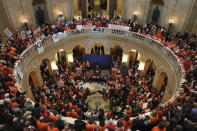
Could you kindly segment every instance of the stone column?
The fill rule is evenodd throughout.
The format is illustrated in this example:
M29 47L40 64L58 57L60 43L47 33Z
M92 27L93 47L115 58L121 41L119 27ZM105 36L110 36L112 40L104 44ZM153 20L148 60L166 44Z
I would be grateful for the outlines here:
M122 18L126 18L126 10L127 0L123 0L122 9Z
M115 6L114 8L115 4L115 0L110 0L109 7L109 18L113 18L114 16Z
M74 9L73 0L70 0L70 17L73 18L74 16Z
M160 76L160 72L158 71L156 71L153 79L153 87L159 89L160 84L162 84L159 76Z
M43 82L40 70L36 70L38 71L34 72L34 75L32 77L33 82L35 87L37 88L41 86L42 86ZM30 74L29 73L29 75L30 75Z
M168 86L164 88L166 88L165 91L165 92L161 101L163 103L167 102L173 95L172 88L170 88L170 85L166 85Z
M52 77L54 74L54 73L51 66L51 62L48 60L47 59L47 64L49 73Z
M82 16L82 18L85 18L87 13L87 7L86 9L87 4L86 6L86 0L81 0L81 4L80 2L81 6Z
M40 70L39 69L39 68L35 69L33 71L29 70L25 73L20 85L22 85L21 88L22 86L22 90L26 92L26 96L32 100L34 101L34 96L33 96L31 88L29 84L29 76L31 75L35 88L38 88L42 86L43 82Z

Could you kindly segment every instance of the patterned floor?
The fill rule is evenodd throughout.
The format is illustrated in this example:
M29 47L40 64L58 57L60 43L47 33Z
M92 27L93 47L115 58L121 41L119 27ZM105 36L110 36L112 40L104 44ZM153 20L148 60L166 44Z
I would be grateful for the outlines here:
M105 111L109 109L110 100L105 100L103 99L103 95L97 92L93 93L91 93L93 94L89 96L86 100L88 102L89 106L89 111L93 112L97 107L105 110Z

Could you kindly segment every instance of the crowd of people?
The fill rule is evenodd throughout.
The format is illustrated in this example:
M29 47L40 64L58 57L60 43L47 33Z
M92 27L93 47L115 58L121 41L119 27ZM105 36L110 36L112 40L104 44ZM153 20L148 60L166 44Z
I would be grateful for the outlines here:
M197 50L196 48L197 38L196 34L182 33L176 33L168 32L165 28L158 25L149 24L139 25L136 21L126 20L121 20L117 17L113 19L109 19L102 16L98 17L92 17L89 14L87 18L69 21L62 21L51 24L46 24L35 28L31 26L31 31L27 32L25 39L18 33L11 37L5 45L0 45L0 93L0 130L5 131L31 131L38 130L42 131L75 130L79 131L85 129L89 131L97 130L102 131L106 129L110 131L117 130L117 131L130 130L143 130L162 131L169 130L182 131L189 130L193 131L197 129L197 80ZM43 39L51 36L56 33L76 29L76 25L83 25L87 27L94 25L98 27L108 27L108 24L113 24L129 26L131 31L137 32L159 40L168 48L172 50L182 61L186 72L185 81L173 101L169 101L166 105L159 105L163 95L167 81L164 82L160 92L152 87L152 81L154 74L150 68L145 78L140 78L137 69L139 63L131 63L130 72L128 75L112 74L108 76L99 75L107 81L100 84L106 84L108 88L102 90L103 99L110 99L110 107L108 112L98 107L94 112L88 112L88 104L84 100L91 94L89 88L80 88L80 83L85 83L91 80L92 77L83 72L81 74L70 68L63 62L57 63L58 68L58 72L55 77L50 76L46 74L47 77L43 80L45 84L40 88L32 88L35 100L35 105L30 99L25 96L25 92L22 92L14 77L13 70L15 62L21 60L20 54L26 49L30 47L39 39ZM66 122L62 120L62 116L72 117L77 119L72 127ZM47 71L43 67L41 70L44 75ZM144 113L152 111L150 115L143 115ZM112 121L117 119L117 125ZM135 119L130 119L130 117L135 117ZM83 63L77 63L83 66Z

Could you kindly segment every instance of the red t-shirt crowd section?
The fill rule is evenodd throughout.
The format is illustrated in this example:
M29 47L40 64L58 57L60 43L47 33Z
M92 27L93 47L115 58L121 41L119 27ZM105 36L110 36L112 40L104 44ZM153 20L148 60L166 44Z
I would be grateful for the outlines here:
M197 48L196 50L197 37L195 34L181 33L171 34L164 28L158 25L149 24L141 25L134 21L130 20L122 20L115 18L110 20L104 17L93 17L89 16L88 18L69 21L62 21L51 24L47 24L34 28L33 26L26 35L25 39L18 33L10 38L5 45L0 45L1 52L0 59L0 119L0 130L5 131L32 131L36 130L45 131L61 131L74 130L79 131L83 130L92 131L96 130L101 131L107 130L112 131L136 130L147 131L163 131L167 130L184 131L188 130L195 131L197 128L197 70ZM26 49L30 47L39 39L50 37L54 34L70 30L75 30L77 25L83 25L87 27L95 26L98 27L108 27L108 24L116 24L130 27L130 31L137 32L159 40L168 48L174 52L183 63L186 75L185 80L180 90L173 100L162 106L159 105L165 90L168 80L165 79L160 90L157 90L152 87L152 83L154 75L154 71L150 67L145 77L139 77L138 66L138 61L131 63L128 74L112 73L109 75L105 75L96 72L96 79L87 73L88 68L82 60L75 59L73 68L68 67L64 61L57 62L58 70L55 76L50 76L45 61L41 69L41 73L45 84L39 88L35 88L32 84L32 90L35 100L35 105L25 96L25 92L21 92L13 74L14 63L21 60L20 54ZM81 87L81 85L91 81L95 81L106 87L100 92L105 100L111 100L108 111L98 107L92 112L88 109L90 105L86 102L86 98L92 94L88 88ZM61 116L76 118L74 125L70 125L66 122L62 120ZM76 73L75 67L82 67L82 73ZM142 115L150 111L152 111L150 115ZM112 121L117 120L117 125ZM130 119L130 117L135 117L135 119Z

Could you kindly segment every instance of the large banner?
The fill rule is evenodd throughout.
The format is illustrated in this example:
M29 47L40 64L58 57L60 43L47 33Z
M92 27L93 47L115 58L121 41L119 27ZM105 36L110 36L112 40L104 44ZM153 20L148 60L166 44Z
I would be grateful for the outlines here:
M84 59L85 61L89 61L90 63L90 68L93 69L94 69L98 64L101 69L110 69L113 64L112 56L110 55L85 55Z
M66 38L67 34L66 30L64 33L60 32L56 33L58 34L53 34L53 38L52 36L54 43L56 43L61 40L65 38Z
M38 40L36 43L36 47L38 51L39 55L40 54L44 52L43 44L41 40Z
M104 32L104 29L102 28L96 27L92 27L91 30L91 32L98 32L96 33L100 32Z
M113 29L124 30L129 31L130 27L126 26L118 25L113 24L109 24L108 27L108 28Z

